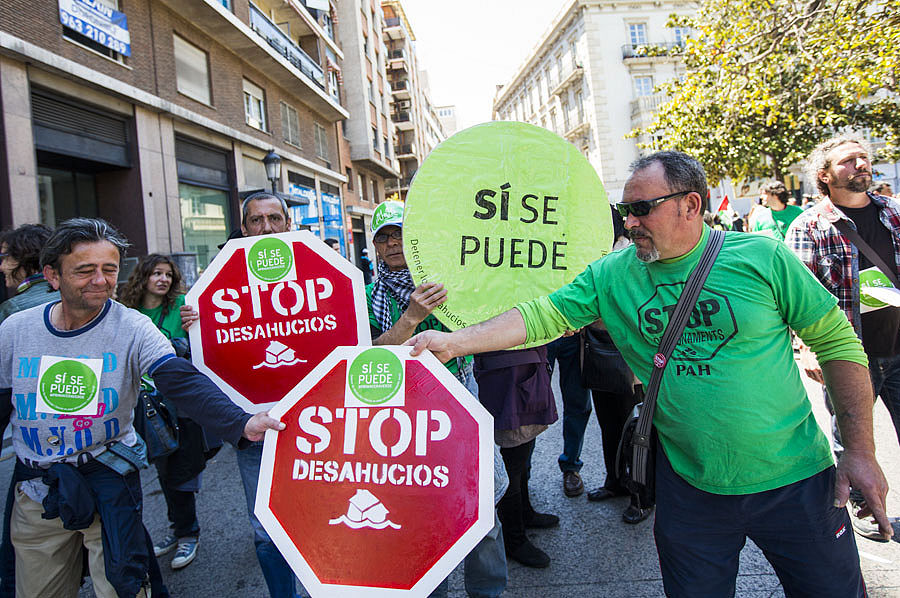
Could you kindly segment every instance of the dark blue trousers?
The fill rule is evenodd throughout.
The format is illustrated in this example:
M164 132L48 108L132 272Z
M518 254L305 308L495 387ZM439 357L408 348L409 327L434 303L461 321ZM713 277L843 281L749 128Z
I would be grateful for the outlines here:
M862 598L867 596L853 531L847 510L833 507L835 468L831 467L807 479L773 490L745 495L716 495L696 489L676 474L660 447L657 454L656 486L657 508L654 530L666 595L672 598L725 598L734 596L739 555L748 537L760 548L774 569L788 598Z

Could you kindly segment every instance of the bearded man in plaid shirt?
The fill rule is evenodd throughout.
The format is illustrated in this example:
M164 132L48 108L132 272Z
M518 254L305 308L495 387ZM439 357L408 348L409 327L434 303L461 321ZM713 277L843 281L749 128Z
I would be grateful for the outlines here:
M819 144L810 155L806 163L808 180L815 181L822 199L792 222L784 241L809 268L823 285L834 295L862 342L867 355L875 394L884 400L900 440L900 308L882 301L867 293L869 288L893 286L888 277L836 225L844 221L897 276L900 259L900 206L894 199L867 191L873 182L869 145L861 139L839 135ZM865 538L882 540L877 527L870 519L857 517L865 506L860 496L851 494L851 512L855 530ZM822 373L810 351L801 349L801 364L811 378L823 384ZM836 454L842 451L839 429L833 424Z

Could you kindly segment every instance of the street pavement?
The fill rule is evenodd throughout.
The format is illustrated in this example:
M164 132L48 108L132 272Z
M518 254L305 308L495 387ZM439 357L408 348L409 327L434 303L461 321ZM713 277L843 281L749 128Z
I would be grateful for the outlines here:
M625 525L620 518L628 500L616 499L602 503L589 503L584 495L571 499L564 496L556 460L562 445L560 420L537 438L530 492L537 510L559 514L561 521L559 528L532 532L532 540L553 558L549 569L535 570L510 562L507 596L512 598L629 597L664 597L652 533L652 517L638 526ZM202 531L198 557L188 568L174 572L169 565L172 554L161 558L160 563L172 596L195 598L242 597L267 597L265 584L256 559L246 505L232 447L226 446L208 465L197 504ZM857 537L863 570L871 598L895 598L900 596L900 544L875 542ZM784 596L776 576L758 549L750 541L742 552L736 594L742 598L767 598ZM900 490L900 450L887 412L880 401L875 409L875 428L879 459L892 486ZM164 536L167 525L165 504L153 468L143 472L146 526L155 540ZM591 489L603 483L604 473L599 428L593 419L588 427L583 454L585 487ZM817 384L807 385L819 424L828 429L828 419ZM465 597L461 566L450 576L450 598ZM889 514L900 515L900 491L892 491L888 498ZM12 459L0 462L0 479L9 480ZM93 596L88 582L80 594L84 598ZM554 377L558 412L562 413L557 381Z

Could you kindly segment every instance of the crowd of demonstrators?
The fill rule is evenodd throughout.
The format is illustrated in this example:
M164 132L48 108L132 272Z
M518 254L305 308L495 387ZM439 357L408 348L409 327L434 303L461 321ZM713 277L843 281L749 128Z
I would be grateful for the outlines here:
M371 222L377 265L362 251L370 323L374 345L413 344L413 355L429 348L492 415L495 423L495 526L464 560L465 591L472 597L500 597L507 586L507 557L529 567L546 568L552 559L526 535L526 529L557 526L559 517L533 509L528 489L535 438L558 417L550 384L553 364L559 363L563 414L563 451L558 460L566 497L583 495L581 449L592 403L601 429L605 484L586 493L590 502L630 495L622 520L633 525L656 513L654 532L667 597L733 595L740 552L748 536L763 550L788 595L865 596L854 533L843 533L848 523L866 538L885 540L893 534L885 512L886 481L873 455L872 404L881 395L900 437L900 308L866 302L860 274L887 266L895 278L900 260L900 209L888 184L873 186L870 150L863 140L839 136L820 144L808 159L808 172L822 198L803 212L780 181L762 187L762 202L747 219L752 235L728 234L704 287L727 301L736 331L692 368L666 368L654 416L657 506L626 489L615 464L624 423L643 396L642 380L649 380L658 339L640 329L641 310L672 306L715 228L737 228L705 210L706 178L698 162L679 152L658 152L635 162L614 215L615 251L592 264L571 283L549 295L523 303L493 319L451 333L432 313L448 296L437 281L414 285L403 251L402 204L388 201L378 206ZM17 460L7 498L0 555L0 596L72 595L87 571L99 596L168 596L156 558L175 550L172 569L184 568L196 557L199 540L196 495L211 446L206 431L235 445L258 561L272 598L303 596L295 576L253 512L265 430L284 427L264 413L247 415L183 358L190 355L186 332L199 318L194 306L185 305L180 273L172 259L155 253L143 258L114 302L118 266L128 241L103 220L76 218L52 229L31 224L0 234L0 266L11 298L0 306L0 427L11 423ZM11 395L34 396L43 357L103 360L103 386L118 393L118 406L106 404L78 436ZM155 463L167 508L170 532L154 545L141 520L142 501L138 470L146 464L132 423L142 380L151 382L179 407L180 449ZM290 232L288 208L279 196L260 191L243 200L240 237ZM815 421L791 348L792 331L802 340L801 362L808 376L822 383L833 418L834 455ZM586 362L580 353L596 349L606 361ZM447 596L446 579L431 596ZM590 366L603 371L590 384ZM766 377L755 373L766 362Z
M417 332L429 329L446 330L433 314L433 310L446 300L447 292L441 283L428 282L415 286L402 249L402 230L403 204L388 200L377 207L372 218L373 241L379 261L377 280L365 287L370 327L374 345L400 345ZM503 595L507 582L507 569L501 525L495 515L495 526L464 559L464 582L468 595L477 598L495 598ZM471 356L462 356L448 361L444 365L473 395L478 396L478 387L474 377ZM495 504L504 495L509 483L496 447L494 461L494 480ZM430 595L434 598L446 597L449 584L446 579Z
M267 429L285 427L263 413L252 416L235 406L212 382L174 352L170 343L148 318L112 300L122 254L129 243L103 220L77 218L61 223L42 247L39 264L50 286L58 291L61 299L11 314L0 327L0 428L11 424L16 461L14 469L15 497L8 516L15 563L15 595L20 596L75 596L82 578L85 555L96 595L102 598L117 596L147 596L152 583L154 596L167 596L142 518L142 494L138 470L146 466L144 443L131 426L142 374L152 375L157 386L186 413L238 447L248 440L258 440ZM106 402L78 433L37 411L37 405L26 400L13 402L11 396L36 397L42 360L64 358L63 367L92 372L102 363L102 375L91 403L97 400L100 384L119 400Z
M154 461L165 500L171 531L153 547L155 556L159 557L176 550L170 566L174 569L180 569L190 564L197 555L200 530L196 506L196 495L200 490L207 458L213 455L221 442L209 442L201 426L189 418L178 415L178 447L174 453ZM181 273L172 259L161 254L150 254L139 261L120 294L121 303L146 315L172 344L177 356L190 359L190 351L186 333L181 325L180 308L184 303L184 292ZM152 381L145 381L146 390L152 390Z
M867 356L869 371L875 395L881 397L891 417L896 432L900 440L900 308L868 299L860 282L887 271L887 276L879 275L885 285L892 286L897 277L897 265L900 261L900 206L888 196L868 191L872 182L871 150L864 139L838 135L819 144L807 159L808 179L815 182L823 199L796 219L787 233L786 243L823 285L836 297L839 306L861 340ZM854 527L863 537L881 539L879 525L868 516L869 511L863 496L855 492L851 497ZM822 372L807 347L801 349L801 362L810 377L823 383ZM848 449L844 430L838 426L840 416L838 412L833 429L835 453L839 454ZM835 414L831 389L825 388L825 396L829 410ZM878 191L885 192L883 184Z
M654 527L665 592L671 597L734 595L739 554L748 536L755 541L778 574L787 595L866 596L854 534L841 532L851 524L845 506L851 487L860 490L886 538L893 533L884 511L887 483L875 459L871 413L873 398L863 348L835 301L784 244L758 235L727 235L704 287L726 299L736 325L734 334L707 354L703 370L666 368L653 418L658 438L656 457L657 512ZM452 332L424 331L408 341L415 355L428 348L444 361L457 355L493 351L550 338L602 319L631 369L644 381L658 365L656 338L641 332L638 315L652 296L659 309L675 303L683 281L696 265L711 235L701 218L707 189L704 171L697 161L679 152L659 152L636 161L625 187L620 209L635 245L594 262L571 283L550 295L526 302L488 321ZM791 349L791 328L816 352L836 410L846 449L835 468L827 440L817 425ZM629 294L616 292L621 280L629 280ZM759 376L758 363L766 363L767 376Z

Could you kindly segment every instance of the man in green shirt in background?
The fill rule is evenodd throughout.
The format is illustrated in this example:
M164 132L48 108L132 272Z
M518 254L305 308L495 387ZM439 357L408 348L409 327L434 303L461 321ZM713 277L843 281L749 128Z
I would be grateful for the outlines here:
M761 548L778 575L787 595L843 598L866 595L846 505L851 486L863 493L885 537L893 534L885 513L886 481L875 459L871 415L873 399L863 348L831 296L782 242L759 236L729 232L662 379L654 420L659 439L656 470L657 513L654 529L666 594L672 597L733 597L740 552L748 536ZM515 346L582 327L600 318L634 374L645 384L649 381L654 354L685 282L696 265L710 234L701 217L707 190L705 174L697 160L678 152L659 152L634 162L619 208L634 244L596 261L568 285L550 295L520 305L488 321L449 334L430 330L410 339L415 354L429 348L440 359ZM839 425L850 446L835 469L827 440L816 423L791 349L791 328L816 352L837 407Z
M778 181L774 181L762 186L761 191L764 208L758 208L754 213L754 221L750 232L758 232L779 240L784 240L789 225L804 211L799 207L788 203L790 195L784 184Z

